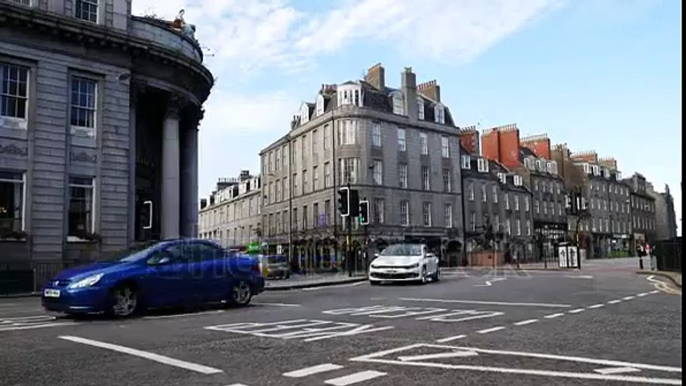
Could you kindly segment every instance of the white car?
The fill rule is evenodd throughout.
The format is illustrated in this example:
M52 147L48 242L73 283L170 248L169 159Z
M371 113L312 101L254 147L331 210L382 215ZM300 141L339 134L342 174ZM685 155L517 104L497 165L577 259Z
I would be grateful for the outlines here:
M380 253L370 264L368 278L371 285L377 285L383 282L418 282L425 283L429 281L436 282L440 280L440 275L439 260L433 253L429 252L426 244L394 244L389 246Z

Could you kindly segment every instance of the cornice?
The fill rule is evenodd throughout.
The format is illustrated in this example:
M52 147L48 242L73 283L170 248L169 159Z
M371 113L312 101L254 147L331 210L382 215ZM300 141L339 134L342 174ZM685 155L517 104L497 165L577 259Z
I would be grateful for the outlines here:
M61 39L81 44L96 46L122 51L132 56L145 56L164 65L188 68L192 77L207 84L207 96L214 83L213 74L202 64L176 52L168 48L147 40L131 36L125 32L95 24L83 22L76 19L35 9L0 2L0 27L31 29L46 34L50 34Z

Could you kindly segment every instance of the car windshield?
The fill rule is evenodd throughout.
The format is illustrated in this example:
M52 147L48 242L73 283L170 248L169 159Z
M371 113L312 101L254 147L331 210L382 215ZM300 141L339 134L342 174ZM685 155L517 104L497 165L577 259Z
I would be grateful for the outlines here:
M394 244L396 245L391 245L384 249L380 254L380 256L419 256L422 254L422 250L421 245L417 244Z
M148 255L151 250L158 245L158 242L144 242L142 243L138 243L127 248L118 251L112 254L106 261L127 263L128 262L134 262Z

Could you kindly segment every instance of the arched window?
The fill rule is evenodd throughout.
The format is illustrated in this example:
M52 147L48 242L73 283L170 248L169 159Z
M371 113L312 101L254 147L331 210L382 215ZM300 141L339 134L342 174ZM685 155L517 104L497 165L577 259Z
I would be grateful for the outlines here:
M320 116L320 115L324 114L324 98L321 94L319 95L318 96L316 102L316 113L315 111L316 116Z

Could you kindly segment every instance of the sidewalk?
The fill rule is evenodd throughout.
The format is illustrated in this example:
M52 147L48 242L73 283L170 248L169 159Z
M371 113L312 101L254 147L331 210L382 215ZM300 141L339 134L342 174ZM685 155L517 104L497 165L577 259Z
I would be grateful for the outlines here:
M365 272L357 272L351 277L346 273L330 273L299 275L294 275L287 279L282 280L278 279L267 280L265 286L265 291L276 291L318 287L359 282L368 280Z
M635 273L642 275L652 275L664 277L670 280L675 285L679 288L682 288L682 273L663 271L639 270Z

